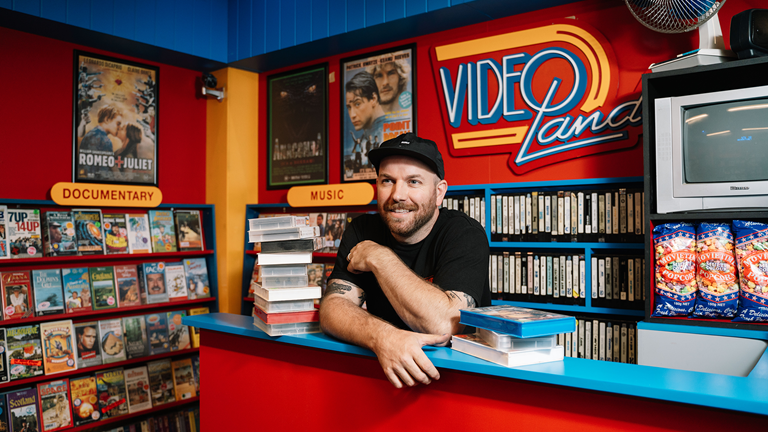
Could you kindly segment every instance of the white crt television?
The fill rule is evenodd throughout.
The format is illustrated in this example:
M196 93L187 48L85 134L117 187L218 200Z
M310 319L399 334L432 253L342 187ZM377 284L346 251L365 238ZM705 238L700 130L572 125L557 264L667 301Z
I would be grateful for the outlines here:
M768 86L757 87L655 99L656 194L657 213L670 213L688 211L723 211L736 209L747 210L768 209Z

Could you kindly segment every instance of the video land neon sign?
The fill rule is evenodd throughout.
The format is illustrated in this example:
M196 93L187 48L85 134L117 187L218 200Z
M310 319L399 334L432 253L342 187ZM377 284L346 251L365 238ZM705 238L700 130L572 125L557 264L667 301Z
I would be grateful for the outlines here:
M455 156L503 153L512 153L508 163L513 172L521 174L543 166L575 158L634 146L641 131L642 99L637 94L622 98L615 96L617 74L609 44L600 42L593 32L570 24L556 24L548 26L435 47L432 54L450 152ZM531 53L522 50L537 45L538 50Z

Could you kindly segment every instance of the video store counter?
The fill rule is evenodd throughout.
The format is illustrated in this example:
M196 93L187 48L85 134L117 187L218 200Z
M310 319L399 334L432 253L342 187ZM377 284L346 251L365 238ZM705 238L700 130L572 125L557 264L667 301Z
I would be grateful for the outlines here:
M419 427L429 430L474 430L513 426L515 430L567 428L571 430L734 430L736 426L766 430L768 411L768 354L764 355L748 378L572 358L562 361L515 368L502 367L447 348L425 347L424 351L440 372L441 378L428 386L396 389L389 383L372 352L318 333L272 338L252 325L253 317L219 313L184 317L184 324L201 328L201 430L250 430L257 427L295 430L314 427L323 430L332 425L335 430L414 430Z

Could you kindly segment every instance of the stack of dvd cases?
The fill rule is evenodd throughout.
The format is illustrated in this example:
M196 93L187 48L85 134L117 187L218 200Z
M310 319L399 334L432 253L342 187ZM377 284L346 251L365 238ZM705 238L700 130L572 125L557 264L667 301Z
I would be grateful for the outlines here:
M314 306L314 300L321 297L321 287L309 285L307 265L311 263L313 251L321 247L318 227L309 226L308 216L282 216L269 218L249 219L249 242L261 242L261 251L258 255L259 274L258 281L251 282L251 290L254 294L254 325L271 336L319 332L319 312Z
M478 329L475 334L454 335L452 339L452 346L455 350L505 366L512 367L563 360L564 356L564 347L557 344L557 336L562 330L573 331L576 319L564 315L505 305L494 306L462 310L460 322L466 325L474 326Z

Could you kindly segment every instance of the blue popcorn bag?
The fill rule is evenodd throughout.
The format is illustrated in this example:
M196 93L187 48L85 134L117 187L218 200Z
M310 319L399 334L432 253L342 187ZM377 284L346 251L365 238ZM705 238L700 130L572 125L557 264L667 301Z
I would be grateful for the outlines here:
M703 222L698 225L696 237L697 245L697 275L698 293L695 304L694 315L698 317L713 318L732 318L736 315L739 295L739 286L736 269L736 261L734 253L734 241L729 223L711 223Z
M656 226L653 230L653 244L655 255L654 302L652 316L657 317L684 316L691 314L694 308L697 290L696 269L696 230L692 224L682 223L669 223Z
M738 264L740 289L738 315L733 322L768 322L768 224L747 221L733 220L733 227L736 237L736 256Z

